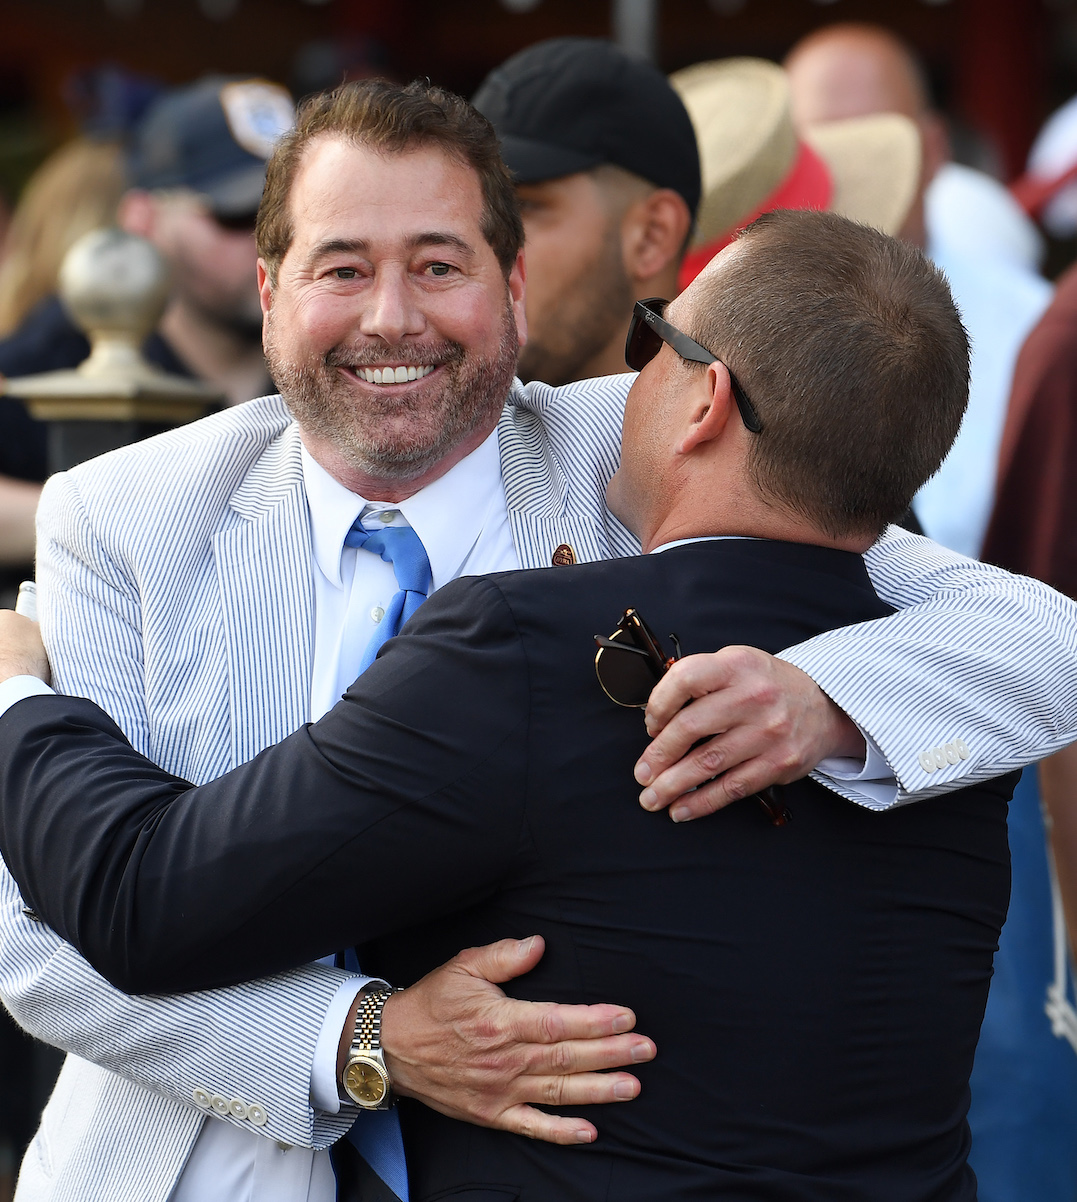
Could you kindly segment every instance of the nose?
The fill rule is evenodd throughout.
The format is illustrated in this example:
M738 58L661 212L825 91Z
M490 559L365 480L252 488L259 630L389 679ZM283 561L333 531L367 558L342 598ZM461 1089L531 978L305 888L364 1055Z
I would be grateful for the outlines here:
M396 343L406 336L423 334L426 321L405 273L388 270L378 272L371 288L366 292L365 303L360 322L360 330L366 336L379 337L391 345Z

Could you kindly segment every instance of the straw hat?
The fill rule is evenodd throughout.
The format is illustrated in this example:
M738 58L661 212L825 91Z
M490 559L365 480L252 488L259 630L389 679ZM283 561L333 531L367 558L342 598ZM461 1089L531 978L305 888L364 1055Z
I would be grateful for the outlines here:
M894 235L900 230L916 196L921 170L921 147L918 129L911 120L896 114L881 114L815 125L800 140L793 124L787 79L782 69L768 60L734 58L693 65L671 76L671 82L683 99L696 129L702 165L703 197L699 211L696 245L710 244L729 235L769 208L824 208Z

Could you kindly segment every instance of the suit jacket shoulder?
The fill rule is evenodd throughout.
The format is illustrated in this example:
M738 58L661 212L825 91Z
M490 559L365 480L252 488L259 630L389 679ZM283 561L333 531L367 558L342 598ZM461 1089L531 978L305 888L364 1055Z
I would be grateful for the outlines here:
M571 548L577 563L638 554L639 542L605 507L605 489L620 460L620 432L625 401L634 374L580 381L558 389L538 382L524 385L515 380L499 429L503 479L514 537L523 567L550 567L552 552L563 544Z
M38 525L45 538L63 521L54 497L77 495L82 506L100 520L102 529L113 529L119 540L173 512L190 520L207 511L224 508L246 478L273 446L281 448L277 462L266 464L255 483L256 491L264 491L265 478L293 457L298 468L296 426L279 396L268 396L229 409L149 439L117 449L52 478L46 487Z

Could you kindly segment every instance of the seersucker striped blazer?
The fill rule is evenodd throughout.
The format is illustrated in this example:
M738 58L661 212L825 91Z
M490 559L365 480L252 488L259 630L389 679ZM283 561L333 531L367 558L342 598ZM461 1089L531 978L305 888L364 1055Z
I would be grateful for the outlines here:
M289 733L307 718L312 651L311 548L296 429L279 398L264 398L79 467L48 482L39 514L40 611L59 689L92 697L116 718L135 746L172 771L197 782L212 778ZM0 992L18 1020L36 1035L71 1052L20 1177L19 1201L166 1202L204 1120L196 1090L261 1101L261 1134L285 1143L323 1148L340 1136L351 1117L319 1115L308 1105L310 1067L324 1011L338 984L338 970L315 965L244 986L180 997L127 998L110 987L68 946L24 915L17 891L6 871L0 880ZM891 531L867 557L879 593L904 612L885 622L811 641L788 653L875 737L898 777L900 800L917 799L1031 760L1077 737L1077 607L1049 590L946 553L927 541ZM543 567L563 542L582 560L635 553L637 543L604 507L604 487L617 462L621 410L631 376L560 388L515 385L499 429L508 514L521 563ZM944 748L958 738L970 753L949 764ZM924 749L943 748L943 767L923 767Z

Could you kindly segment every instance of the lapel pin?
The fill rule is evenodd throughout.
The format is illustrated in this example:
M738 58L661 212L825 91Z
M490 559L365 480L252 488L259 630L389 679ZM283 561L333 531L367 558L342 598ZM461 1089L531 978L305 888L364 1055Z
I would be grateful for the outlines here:
M552 566L568 566L575 565L577 561L576 555L572 547L566 543L562 543L557 547L553 553L551 561Z

